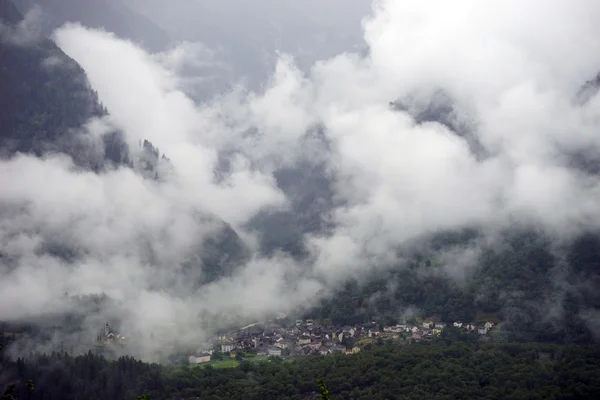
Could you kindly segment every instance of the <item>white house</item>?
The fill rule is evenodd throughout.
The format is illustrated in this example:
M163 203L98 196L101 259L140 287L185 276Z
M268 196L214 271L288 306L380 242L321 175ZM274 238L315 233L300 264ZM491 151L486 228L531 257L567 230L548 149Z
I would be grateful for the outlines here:
M484 324L484 327L489 330L490 329L494 327L494 323L489 321Z
M208 362L211 360L211 355L208 353L198 353L200 354L195 354L190 356L189 359L189 363L192 364L198 364Z
M463 325L463 323L461 322L455 322L454 321L453 326L457 328L461 328Z
M445 323L439 322L440 323L436 323L435 326L436 329L443 329L447 326L446 325Z
M282 353L282 351L280 348L272 346L274 347L268 347L268 355L271 356L278 356L280 357Z
M282 338L279 338L273 345L281 349L285 349L288 348L289 344L290 343L286 340Z
M218 341L222 342L227 340L227 335L223 333L217 333L216 336Z
M433 322L431 321L425 321L422 323L422 327L429 329L430 328L433 326Z
M230 352L236 348L236 346L235 344L230 342L226 342L226 343L221 344L221 351L222 353L226 353Z

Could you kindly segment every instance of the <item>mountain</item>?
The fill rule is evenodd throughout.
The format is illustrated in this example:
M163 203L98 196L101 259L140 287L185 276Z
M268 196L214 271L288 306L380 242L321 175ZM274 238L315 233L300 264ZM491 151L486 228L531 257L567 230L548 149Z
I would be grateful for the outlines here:
M165 32L150 20L126 6L122 0L20 0L17 4L21 12L25 13L37 7L42 11L41 24L44 34L48 35L57 28L68 22L79 22L85 26L115 33L119 37L131 40L152 51L163 51L169 43L169 37Z
M282 250L298 258L302 258L308 254L304 246L303 238L306 233L324 234L334 227L324 218L334 207L332 183L327 176L324 165L305 162L292 167L286 167L277 169L274 174L278 186L290 201L290 209L283 211L266 210L258 213L249 223L250 228L260 233L262 251L266 254L270 254L277 250Z
M585 82L576 95L575 100L577 104L584 105L593 98L600 90L600 72L596 77Z
M107 111L99 101L97 94L91 87L82 68L52 41L31 31L14 5L9 0L1 0L0 15L3 21L0 45L0 79L3 83L0 89L0 155L6 157L19 152L39 155L49 152L62 152L71 155L78 165L97 170L107 162L128 163L128 151L120 133L114 130L103 135L100 143L96 143L89 135L80 135L83 125L92 118L101 118L107 115Z
M361 282L350 281L340 287L317 307L306 311L304 317L328 320L335 325L350 325L371 322L375 315L382 325L413 324L426 319L440 320L449 324L458 321L465 323L483 323L488 320L502 322L493 340L502 341L572 343L594 343L599 336L598 324L600 307L600 232L588 232L559 247L541 230L531 226L521 225L502 231L497 243L486 245L481 244L482 233L474 229L438 233L429 238L427 242L404 252L404 261L372 273Z
M42 156L51 153L63 153L72 157L76 165L83 169L99 172L107 168L118 167L131 168L147 179L162 181L174 172L170 160L147 140L140 144L140 149L130 149L119 129L110 129L97 138L82 127L92 119L101 119L108 116L108 110L99 102L97 93L91 88L85 72L78 63L69 57L51 40L27 31L22 15L10 0L0 0L0 17L2 22L0 42L0 145L0 157L8 158L20 153ZM245 245L233 229L217 217L199 214L196 223L214 226L214 235L201 241L187 254L181 255L185 270L198 277L189 281L197 286L231 273L247 257ZM68 263L75 263L86 255L86 248L69 235L49 235L42 238L38 248L40 252ZM18 260L5 260L0 246L0 262L13 263ZM0 212L14 217L13 211L0 208ZM152 258L153 250L151 246L148 250L148 259Z

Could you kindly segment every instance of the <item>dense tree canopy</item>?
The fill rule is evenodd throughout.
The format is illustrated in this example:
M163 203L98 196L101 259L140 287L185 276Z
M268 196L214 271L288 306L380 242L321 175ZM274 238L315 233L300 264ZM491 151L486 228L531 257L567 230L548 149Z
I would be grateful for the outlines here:
M91 353L76 357L60 354L33 357L26 360L18 360L10 365L16 377L23 379L33 379L36 391L29 393L30 399L89 399L93 398L132 399L145 392L153 399L319 399L320 391L317 379L321 378L326 382L331 399L473 399L591 399L600 397L600 351L599 347L543 344L496 344L480 345L473 343L457 342L446 344L441 340L436 343L399 346L394 344L375 346L372 350L353 355L318 356L289 360L274 359L258 363L243 362L238 368L220 369L209 367L171 367L144 363L125 356L113 362Z

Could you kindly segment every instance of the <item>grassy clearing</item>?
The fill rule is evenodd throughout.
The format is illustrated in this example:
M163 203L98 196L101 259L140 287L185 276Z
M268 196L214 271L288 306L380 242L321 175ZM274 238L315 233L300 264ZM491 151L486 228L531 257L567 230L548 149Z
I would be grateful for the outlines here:
M219 369L234 368L240 365L238 361L233 359L229 359L229 360L216 361L212 361L206 364L212 365L214 368Z
M221 369L234 368L238 366L239 366L239 362L237 360L233 359L225 359L221 360L211 360L211 361L199 364L190 364L189 367L192 368L204 368L208 366L210 366L217 369Z
M193 364L188 367L193 368L197 368L195 367L204 368L209 365L212 367L217 369L221 369L234 368L240 366L240 361L233 359L226 358L222 360L212 360L208 362L200 364ZM253 363L269 362L270 361L268 356L260 355L262 356L252 355L245 355L244 357L248 362ZM294 357L283 357L284 362L292 362L294 359Z
M257 356L259 355L251 355L244 357L250 362L255 363L268 361L268 356L263 355Z

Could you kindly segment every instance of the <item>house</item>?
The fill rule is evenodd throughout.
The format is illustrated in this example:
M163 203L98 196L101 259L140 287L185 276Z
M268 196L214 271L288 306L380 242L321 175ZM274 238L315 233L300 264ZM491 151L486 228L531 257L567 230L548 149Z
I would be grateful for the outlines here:
M434 328L432 331L433 334L437 336L437 335L441 334L442 330L437 328Z
M368 337L373 337L379 335L379 332L375 330L369 329L368 333ZM343 337L342 338L343 340Z
M433 322L431 321L425 321L422 323L422 327L425 328L429 329L430 328L433 326Z
M305 345L311 343L311 339L310 336L306 335L303 335L299 337L297 343L300 345Z
M230 352L236 348L236 346L234 343L230 342L225 342L221 344L221 351L222 353L226 353Z
M314 323L315 322L311 319L307 319L306 321L306 325L308 326L312 326Z
M298 326L302 325L303 324L303 320L298 319L295 321L295 325Z
M344 334L344 337L353 337L356 331L353 327L348 326L344 326L342 329L342 333ZM341 339L340 340L341 342Z
M446 324L441 322L439 322L435 324L435 328L438 329L444 329L446 326Z
M324 355L330 354L329 353L329 348L326 348L328 347L322 345L318 348L319 354Z
M213 350L211 349L206 350L206 348L201 347L196 350L195 354L207 353L207 354L211 355L213 354Z
M493 322L489 321L484 324L484 326L485 328L489 330L489 329L493 328L495 324Z
M273 347L269 347L267 351L269 356L275 356L280 357L282 353L281 349L277 347L271 346Z
M486 332L489 331L485 328L480 328L479 327L478 332L480 335L484 335L488 333Z
M217 333L216 336L217 340L220 342L226 341L227 339L227 335L224 333Z
M458 322L454 322L453 325L453 326L457 328L461 328L463 325L463 323L459 321Z
M192 355L189 358L189 363L192 364L198 364L208 362L211 360L211 355L208 353L200 353Z
M473 331L477 329L477 327L475 323L469 323L466 327L469 331Z

